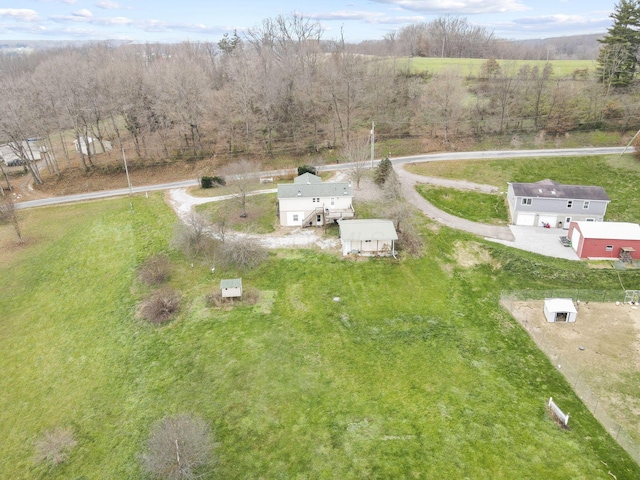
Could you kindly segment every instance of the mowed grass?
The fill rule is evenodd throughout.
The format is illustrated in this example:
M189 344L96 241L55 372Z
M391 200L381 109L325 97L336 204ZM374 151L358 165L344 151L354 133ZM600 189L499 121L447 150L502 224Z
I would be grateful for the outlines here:
M228 225L231 230L261 234L273 232L275 230L277 206L276 205L277 196L274 192L273 194L263 194L246 197L246 217L241 217L243 210L238 198L203 204L196 207L197 212L204 215L207 220L214 224L224 217Z
M427 200L440 209L450 214L470 220L475 222L498 225L504 225L508 224L508 213L505 196L502 194L491 194L465 190L427 185L419 185L416 190Z
M183 293L183 307L177 319L163 327L150 327L134 316L136 305L146 290L135 279L135 266L155 252L167 251L174 218L158 194L148 198L134 198L23 212L30 236L45 231L37 242L4 257L0 272L0 371L0 429L3 433L2 477L9 478L142 478L138 460L151 424L165 415L191 411L204 417L216 432L218 463L201 478L374 478L611 479L610 472L620 480L640 478L640 469L591 416L563 378L498 303L500 289L529 284L532 288L557 282L565 287L588 281L596 287L615 288L619 280L611 273L519 252L446 229L422 228L427 252L422 260L346 262L335 255L306 250L273 253L263 266L242 276L245 286L261 290L265 304L217 311L206 306L205 295L216 289L220 279L203 266L191 267L177 252L170 252L173 268L170 282ZM33 462L33 443L43 431L58 425L71 425L79 441L66 464L51 469ZM461 245L480 243L496 260L464 269L455 261ZM544 406L550 395L571 415L571 431L560 430L549 417ZM0 244L11 244L11 229L1 226ZM639 280L636 273L620 272L625 284Z
M549 178L560 183L578 185L594 185L603 187L612 201L607 208L606 220L636 222L640 221L640 205L637 201L640 173L640 163L631 155L612 155L608 156L565 157L550 158L546 157L535 158L488 160L475 160L451 162L442 161L410 165L405 168L411 172L423 175L465 180L493 185L506 192L508 182L535 182Z
M431 58L413 57L400 59L398 63L399 67L404 68L409 68L412 73L437 73L447 70L454 69L460 72L461 75L471 77L478 77L481 72L482 65L486 63L487 59L463 58ZM588 74L594 74L596 67L595 62L591 60L550 60L548 63L552 65L554 77L564 77L571 76L577 70L582 70L587 69ZM498 60L499 64L504 71L516 75L519 69L526 65L538 68L541 72L548 61L542 60Z

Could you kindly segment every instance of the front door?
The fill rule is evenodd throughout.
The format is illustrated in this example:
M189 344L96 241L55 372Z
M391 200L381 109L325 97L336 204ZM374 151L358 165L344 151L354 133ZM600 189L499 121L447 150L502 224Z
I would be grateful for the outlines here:
M322 224L322 216L321 214L317 214L316 218L317 222L317 224Z
M565 224L564 222L563 228L564 230L568 230L570 225L570 223L572 219L572 217L566 217L565 220Z

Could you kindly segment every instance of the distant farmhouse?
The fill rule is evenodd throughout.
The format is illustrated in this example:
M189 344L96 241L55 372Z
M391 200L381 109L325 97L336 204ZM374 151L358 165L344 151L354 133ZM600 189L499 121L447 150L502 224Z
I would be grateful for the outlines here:
M20 144L12 143L0 145L0 157L5 164L10 167L21 165L25 160L30 161L36 161L41 159L40 151L34 140L20 142Z
M527 226L542 226L546 224L550 227L568 229L571 221L602 222L610 199L602 187L594 186L565 185L547 179L533 183L509 183L507 196L512 224Z
M103 141L96 140L92 137L80 137L80 142L78 139L74 139L73 141L75 149L78 152L82 151L83 155L88 155L88 151L93 155L94 155L111 151L112 147L111 143L107 140L101 140Z
M321 178L310 173L306 173L295 178L293 184L278 184L278 213L281 226L300 226L304 227L313 226L322 226L337 220L353 218L355 214L353 206L353 190L350 183L342 182L329 182L323 183Z
M351 254L370 256L384 256L395 255L395 242L398 238L393 222L391 220L379 219L358 219L356 220L344 220L339 222L340 234L340 239L342 247L342 254L345 256Z

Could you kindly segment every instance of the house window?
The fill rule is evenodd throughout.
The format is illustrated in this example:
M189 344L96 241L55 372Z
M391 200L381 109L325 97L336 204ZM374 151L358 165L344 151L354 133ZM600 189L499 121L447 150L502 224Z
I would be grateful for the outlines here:
M590 205L590 202L588 201L584 201L583 204L583 209L588 209Z
M320 202L320 198L318 198L314 197L313 199L312 197L312 202L317 203L315 202L319 203Z
M521 203L523 205L531 205L532 203L532 198L522 198Z
M586 222L595 222L595 218L586 218Z
M570 208L568 209L572 208L573 204L573 201L572 200L568 200L567 203L567 208Z
M614 246L612 245L608 245L605 247L605 251L610 252L612 252L614 248Z
M294 214L293 217L293 222L298 222L299 220L299 216L296 214Z
M365 240L365 243L371 243L371 240Z

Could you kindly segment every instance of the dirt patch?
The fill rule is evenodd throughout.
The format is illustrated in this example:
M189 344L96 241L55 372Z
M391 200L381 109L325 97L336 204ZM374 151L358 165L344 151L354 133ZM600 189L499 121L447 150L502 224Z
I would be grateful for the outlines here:
M522 325L565 377L590 409L609 431L616 437L620 425L636 443L635 448L640 442L640 357L640 310L637 306L626 304L581 302L577 307L577 318L575 323L549 323L544 316L542 301L521 302L515 301L502 303Z
M457 262L461 267L469 268L481 264L491 263L493 260L488 251L480 244L476 242L467 242L457 241L454 245L454 255Z

